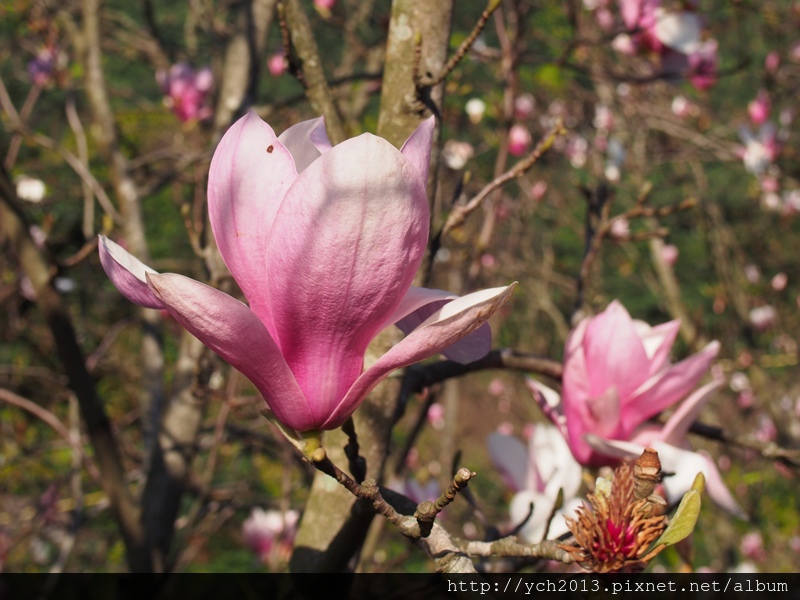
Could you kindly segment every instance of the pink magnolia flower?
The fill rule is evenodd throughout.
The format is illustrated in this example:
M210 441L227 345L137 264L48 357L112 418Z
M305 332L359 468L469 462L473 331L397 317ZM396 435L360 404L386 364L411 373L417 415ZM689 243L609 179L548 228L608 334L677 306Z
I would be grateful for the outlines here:
M313 4L316 8L328 11L332 10L336 3L336 0L314 0Z
M639 426L683 398L708 370L719 349L719 342L713 342L700 352L672 366L669 362L669 353L679 329L679 321L675 320L655 327L633 320L619 301L614 301L600 315L585 319L570 333L565 348L562 396L531 379L529 385L538 403L566 438L574 456L581 464L595 466L608 464L608 456L596 451L586 440L587 433L609 440L630 440Z
M508 136L508 150L511 155L516 156L520 156L524 154L530 145L532 140L531 135L527 128L520 124L516 124L511 127Z
M427 245L429 216L426 186L434 121L425 121L399 150L381 138L365 134L331 147L321 119L299 123L279 136L253 112L237 121L221 139L210 165L208 195L210 222L221 255L250 305L203 284L177 274L158 274L109 239L100 237L100 259L107 274L126 298L142 306L167 310L178 322L253 382L280 423L298 432L336 428L347 420L370 390L394 370L445 351L449 358L467 363L484 355L491 346L491 332L485 322L508 298L514 285L477 292L459 299L444 291L410 287ZM391 323L410 334L364 371L364 353L372 339Z
M246 543L259 557L262 562L271 566L277 566L288 561L291 553L299 519L298 511L292 510L285 512L274 510L265 511L260 508L254 508L248 518L242 523L242 533Z
M529 93L524 93L514 98L514 115L516 119L524 120L530 117L535 109L536 103L535 97Z
M754 125L759 126L766 122L770 115L771 105L769 96L766 90L760 90L756 98L748 104L747 108L749 117Z
M210 104L210 96L214 83L213 73L208 66L196 71L186 63L179 63L172 66L168 73L160 69L156 75L157 82L165 95L165 103L173 112L180 121L185 122L196 120L203 120L212 116L212 110Z
M638 457L645 448L650 447L658 452L663 471L670 474L663 479L664 489L668 502L677 503L691 487L697 473L702 472L706 480L706 490L713 501L726 511L740 518L747 517L727 488L717 466L711 456L703 451L691 451L687 438L689 429L715 391L724 384L724 380L715 380L698 389L679 405L663 427L649 424L641 425L631 437L630 441L606 439L589 433L586 441L596 450L609 456L615 456L622 459L632 459Z
M552 426L540 423L532 425L527 448L518 438L499 432L492 433L487 441L491 461L500 473L509 489L515 493L510 505L510 515L515 525L520 524L529 515L531 502L534 510L520 531L521 537L530 543L536 543L546 538L553 539L568 531L563 515L573 512L581 503L576 498L582 479L582 468L574 459L562 435ZM553 519L546 533L545 529L556 502L559 490L563 490L564 504Z
M704 42L700 43L694 51L688 54L689 76L690 83L698 90L706 90L713 86L717 80L717 71L719 63L718 50L718 41L711 39Z

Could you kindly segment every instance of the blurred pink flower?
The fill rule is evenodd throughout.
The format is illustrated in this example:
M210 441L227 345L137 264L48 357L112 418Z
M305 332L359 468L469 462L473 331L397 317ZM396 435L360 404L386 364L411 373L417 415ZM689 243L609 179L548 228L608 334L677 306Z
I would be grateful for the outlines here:
M740 127L738 134L744 145L737 150L737 154L743 161L747 171L756 175L762 174L777 157L780 151L780 146L775 125L771 122L765 122L755 134L747 127Z
M630 225L628 220L624 217L614 218L611 224L610 231L612 237L619 240L627 239L630 235Z
M28 62L27 67L28 74L33 84L38 87L45 87L54 82L57 78L59 73L65 69L67 61L66 55L55 45L49 45L40 49L36 56Z
M754 284L758 283L760 279L761 274L759 268L755 264L749 263L744 268L745 277L749 283Z
M501 396L505 391L505 385L501 379L494 378L489 384L488 389L489 393L495 396Z
M748 104L748 114L753 124L759 126L766 122L769 117L771 109L771 105L768 93L764 90L760 90L756 98Z
M511 155L516 156L520 156L524 154L530 145L532 140L529 130L524 126L520 124L516 124L511 127L508 136L508 150Z
M679 251L678 247L672 244L666 244L662 246L661 253L661 257L667 265L673 266L676 263L679 256Z
M717 72L719 60L718 53L718 44L716 40L711 39L699 44L696 50L688 55L689 73L689 81L697 90L706 90L713 86L717 80Z
M268 70L271 76L276 77L285 74L287 67L285 55L283 51L279 51L272 54L267 61Z
M186 63L179 63L172 66L168 72L159 69L156 75L156 79L165 96L164 102L182 122L206 120L212 116L212 109L210 103L214 80L213 74L209 66L196 71Z
M455 170L460 170L464 168L469 160L474 156L474 147L468 142L450 139L445 143L442 154L443 159L448 168Z
M291 510L284 512L276 510L265 511L257 507L252 510L250 516L242 523L242 533L246 543L259 557L263 563L273 568L277 568L287 562L291 554L298 523L299 515L297 511Z
M750 324L758 331L766 331L776 324L778 315L774 307L770 305L764 305L750 309L749 316Z
M699 111L696 105L695 105L684 96L678 95L673 98L671 105L671 109L673 113L680 118L684 119L690 116L696 115Z
M768 53L765 59L765 64L764 62L765 70L769 73L775 73L778 69L780 65L780 55L777 51L773 51Z
M763 539L759 531L754 531L744 535L740 543L740 551L745 558L752 560L761 561L766 560L767 556L764 547Z
M515 526L521 524L528 515L533 503L533 512L520 531L520 536L529 543L535 543L545 539L553 539L568 531L563 515L572 512L581 503L575 498L581 485L582 469L572 456L561 434L552 426L538 423L529 428L530 435L527 447L518 438L499 432L491 433L487 441L491 462L500 473L509 489L515 493L510 505L510 515ZM546 533L545 529L556 502L559 490L563 490L564 504L553 519Z
M614 119L613 114L610 108L602 104L595 104L595 114L593 124L596 129L610 131L614 126Z
M336 3L336 0L313 0L313 4L317 9L321 9L323 11L328 11L332 10Z
M125 297L141 306L168 310L178 322L256 384L276 419L295 432L335 429L347 420L370 390L393 371L442 352L458 362L470 362L486 354L491 346L491 333L485 320L508 299L513 286L482 291L458 299L446 292L410 286L428 244L429 214L426 187L434 125L433 117L422 124L399 150L382 139L367 133L332 147L321 119L299 123L279 136L252 111L234 124L218 144L210 166L208 192L210 222L219 251L250 306L216 289L178 274L158 274L106 237L100 237L100 258L106 272ZM368 344L381 330L394 324L409 335L365 370L364 357Z
M433 403L429 408L427 414L427 419L435 431L442 431L444 428L446 423L445 418L445 411L444 406L440 403Z
M696 385L710 367L719 350L719 342L712 342L700 352L674 365L669 363L669 352L679 331L679 321L675 320L655 327L632 319L620 302L614 301L600 314L583 320L570 334L565 347L563 380L561 397L541 383L529 379L529 386L538 404L564 435L574 456L581 464L592 466L608 465L608 456L598 453L586 440L587 433L610 440L630 440L638 428L649 419L678 402Z
M532 115L536 105L535 97L529 93L523 93L516 97L514 101L514 114L516 119L520 120L524 120L528 118Z
M788 276L783 272L779 272L772 278L771 283L771 287L776 291L781 291L785 289L788 282Z

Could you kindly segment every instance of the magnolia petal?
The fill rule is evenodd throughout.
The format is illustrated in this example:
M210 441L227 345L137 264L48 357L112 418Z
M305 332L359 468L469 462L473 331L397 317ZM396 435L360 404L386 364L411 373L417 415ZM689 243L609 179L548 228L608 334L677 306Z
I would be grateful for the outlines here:
M366 133L335 146L308 167L288 191L272 227L267 250L270 275L267 284L274 328L272 332L316 415L330 415L361 372L367 346L399 304L411 284L427 245L429 215L425 183L408 160L387 141Z
M117 244L101 234L98 243L100 261L106 273L112 282L125 298L136 304L147 308L160 309L165 308L164 304L149 288L146 277L148 273L156 274L157 272L144 264Z
M589 384L589 397L598 397L610 388L616 386L620 398L626 398L646 381L649 373L649 360L629 314L619 301L615 300L603 312L591 319L586 329L583 345Z
M715 341L707 345L702 351L679 362L647 381L644 386L636 391L623 408L621 415L622 419L621 427L624 432L631 432L640 424L678 401L694 388L710 367L720 348L719 342Z
M723 386L723 381L715 380L698 389L685 399L669 418L663 428L659 437L664 442L676 446L681 446L687 435L690 427L697 419L702 409L711 397L713 392Z
M401 148L401 152L416 168L422 180L427 183L428 172L430 163L434 130L435 130L435 118L432 116L421 123L415 131L406 141Z
M227 294L201 283L180 275L172 274L149 274L148 279L151 288L176 320L207 346L250 379L260 391L278 420L288 427L300 431L314 429L317 423L296 381L273 339L258 317L245 305Z
M702 471L706 481L706 490L713 502L731 514L742 519L747 519L747 515L733 497L724 482L713 460L705 453L681 449L659 441L653 443L653 448L658 452L663 471L672 474L664 478L663 483L667 499L671 503L677 503L691 487L697 473Z
M665 46L684 54L690 54L698 50L700 40L701 26L700 19L697 15L689 12L666 12L658 9L654 29L655 37Z
M251 111L239 120L225 133L215 152L210 166L208 192L209 216L215 239L225 263L247 299L251 308L262 320L267 327L271 328L271 319L266 287L268 261L266 255L267 243L275 216L289 187L297 177L293 159L288 149L279 141L271 127Z
M331 149L332 145L327 136L323 117L313 119L299 123L290 127L278 136L278 140L285 145L292 155L297 173L302 173L307 167L324 153Z
M534 379L526 377L525 382L537 404L544 414L554 425L565 440L568 438L568 434L566 424L566 418L563 412L563 406L561 400L561 396L554 390Z
M639 321L634 322L639 336L643 344L650 361L648 375L652 376L658 373L668 364L669 354L680 328L680 320L675 320L652 327L643 322Z
M459 296L446 291L415 287L411 286L398 307L388 321L393 322L406 336L446 303ZM491 329L488 324L484 324L473 333L460 340L442 352L447 358L461 364L467 364L485 356L491 348Z
M530 467L528 450L524 444L516 437L498 432L494 432L487 437L487 445L491 462L500 473L510 489L515 493L532 487L530 480Z
M539 490L544 489L547 496L554 497L559 488L563 490L565 499L573 498L577 493L582 483L582 466L574 459L565 439L556 428L546 424L538 423L535 428L529 443L529 455L534 465L534 470L539 480Z
M363 398L384 378L392 371L420 361L436 354L478 328L498 309L508 300L516 284L512 284L506 287L488 289L463 296L445 305L408 336L402 340L379 359L356 380L326 423L324 429L331 429L343 423L352 413Z

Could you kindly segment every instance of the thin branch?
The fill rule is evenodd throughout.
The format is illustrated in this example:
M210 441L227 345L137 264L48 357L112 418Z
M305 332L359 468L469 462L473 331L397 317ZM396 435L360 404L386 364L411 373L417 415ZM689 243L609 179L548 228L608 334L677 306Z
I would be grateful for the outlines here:
M51 412L34 402L3 388L0 388L0 400L31 413L56 431L80 457L89 474L96 483L100 481L101 477L96 467L85 453L79 441L73 438L72 434L62 422Z
M566 133L562 121L558 121L530 153L511 168L487 184L480 192L464 205L458 206L452 211L437 237L442 239L446 236L455 228L463 224L468 216L477 209L486 198L494 191L513 179L520 178L550 149L557 138Z

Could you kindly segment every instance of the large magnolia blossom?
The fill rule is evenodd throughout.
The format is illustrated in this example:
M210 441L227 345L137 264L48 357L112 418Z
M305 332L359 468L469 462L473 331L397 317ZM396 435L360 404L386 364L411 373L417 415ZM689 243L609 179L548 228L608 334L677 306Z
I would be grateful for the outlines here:
M564 516L572 513L581 503L576 497L582 481L582 468L573 458L563 437L555 428L547 424L538 423L533 425L527 447L516 437L499 432L492 433L487 440L490 459L503 477L507 485L514 493L509 510L512 521L516 524L524 523L518 534L528 543L537 543L545 539L554 539L569 531ZM563 493L563 505L554 516L553 511L560 489Z
M105 271L124 296L140 306L165 309L190 332L248 377L263 395L278 421L297 432L337 428L350 416L367 393L392 371L444 351L453 359L467 362L483 356L490 348L490 332L484 322L508 298L512 286L487 290L456 299L446 292L410 287L427 244L429 216L426 187L434 120L423 123L399 151L382 138L364 134L331 148L321 119L298 124L277 137L270 127L252 112L233 125L219 143L210 167L208 195L210 223L223 259L247 299L249 306L222 292L181 275L156 273L106 237L100 239L100 257ZM364 371L364 357L368 344L381 330L394 323L410 334Z
M709 494L717 503L734 513L742 514L724 484L714 463L706 456L689 450L685 434L719 383L713 382L695 391L678 407L664 428L648 424L648 420L681 400L699 383L719 351L719 342L712 342L700 352L675 364L669 364L669 353L681 324L676 320L653 327L633 319L618 301L613 301L603 313L582 321L568 338L565 350L562 395L534 380L528 380L529 387L540 406L565 437L574 456L581 464L593 466L608 464L620 457L636 457L648 445L659 452L664 472L676 474L664 480L669 501L678 500L691 486L694 476L701 470L707 478Z

